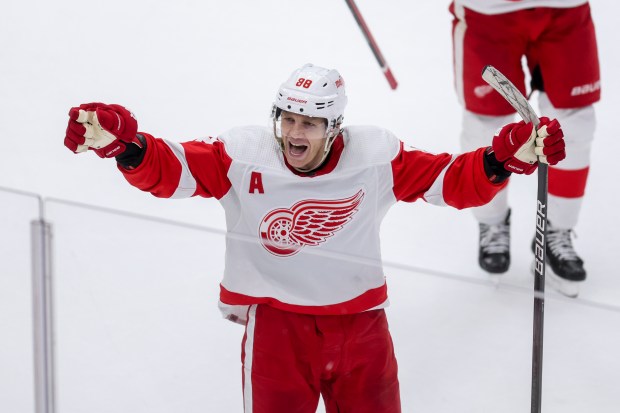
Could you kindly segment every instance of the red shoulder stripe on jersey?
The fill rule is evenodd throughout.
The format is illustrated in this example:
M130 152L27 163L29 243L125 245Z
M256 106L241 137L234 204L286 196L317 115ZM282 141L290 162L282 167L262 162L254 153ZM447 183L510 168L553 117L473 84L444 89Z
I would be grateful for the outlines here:
M399 153L391 162L394 182L393 192L398 201L413 202L422 197L424 194L433 184L442 171L451 160L451 155L446 153L442 154L432 154L413 148L407 149L401 141Z
M197 189L194 195L206 197L212 196L218 199L222 198L229 190L232 185L227 176L228 171L232 162L231 158L226 152L224 144L216 139L212 144L201 141L192 141L182 143L187 161L189 167L192 175L197 180Z

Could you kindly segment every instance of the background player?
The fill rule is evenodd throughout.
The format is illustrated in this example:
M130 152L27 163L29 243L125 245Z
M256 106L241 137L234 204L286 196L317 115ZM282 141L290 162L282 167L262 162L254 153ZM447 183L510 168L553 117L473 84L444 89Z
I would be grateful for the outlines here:
M583 0L455 0L449 8L453 16L453 33L455 84L458 97L464 108L462 125L461 146L465 152L485 144L495 130L513 119L514 110L504 99L480 79L480 72L485 65L491 64L503 73L525 94L525 76L521 58L526 57L531 79L531 88L540 92L538 101L541 112L560 121L566 134L567 159L560 165L549 168L549 221L547 243L548 280L563 293L569 296L577 296L580 283L586 279L583 261L576 253L572 244L573 230L577 224L585 191L590 162L590 153L595 127L595 113L592 105L600 99L600 81L596 37L588 2ZM472 209L480 227L479 265L490 273L505 273L510 266L510 211L507 191L503 190L487 205Z

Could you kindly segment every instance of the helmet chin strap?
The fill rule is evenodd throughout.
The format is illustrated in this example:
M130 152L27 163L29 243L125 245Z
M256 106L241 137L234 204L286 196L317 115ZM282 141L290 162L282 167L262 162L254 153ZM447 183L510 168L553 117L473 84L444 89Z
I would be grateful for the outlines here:
M336 138L340 133L340 127L342 123L342 116L340 116L339 119L332 121L332 126L327 130L326 135L327 138L325 143L323 156L317 167L321 165L325 160L329 153L332 145Z

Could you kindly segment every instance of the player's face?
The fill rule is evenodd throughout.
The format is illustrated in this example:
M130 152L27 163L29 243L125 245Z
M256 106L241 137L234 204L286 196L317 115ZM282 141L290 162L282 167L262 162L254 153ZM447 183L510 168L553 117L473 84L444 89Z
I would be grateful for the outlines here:
M295 168L304 171L308 171L318 167L323 157L324 150L326 139L326 121L322 118L311 117L283 111L281 115L281 129L284 148L284 154L288 163Z

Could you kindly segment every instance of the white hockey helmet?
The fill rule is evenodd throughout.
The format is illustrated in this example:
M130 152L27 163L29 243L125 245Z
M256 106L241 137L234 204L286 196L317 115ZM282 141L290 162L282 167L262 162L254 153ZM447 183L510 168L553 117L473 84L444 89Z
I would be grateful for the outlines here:
M280 86L273 107L272 116L276 138L282 145L282 138L278 120L282 110L307 116L327 119L327 129L326 134L327 140L325 150L329 151L331 144L340 131L340 126L343 120L343 114L347 101L345 92L344 81L337 70L324 68L308 63L293 72L287 81Z

